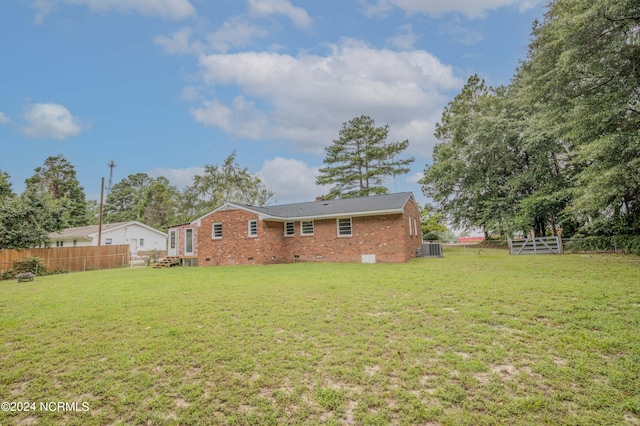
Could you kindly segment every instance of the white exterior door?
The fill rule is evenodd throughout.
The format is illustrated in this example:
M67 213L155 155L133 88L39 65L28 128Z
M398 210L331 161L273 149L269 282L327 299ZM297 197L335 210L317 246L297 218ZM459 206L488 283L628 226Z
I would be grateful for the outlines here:
M136 239L130 239L130 249L131 255L136 256L138 251L138 240Z
M190 228L185 230L185 245L184 254L187 255L193 255L193 229Z
M171 230L169 234L169 239L168 256L177 256L178 238L179 234L177 230Z

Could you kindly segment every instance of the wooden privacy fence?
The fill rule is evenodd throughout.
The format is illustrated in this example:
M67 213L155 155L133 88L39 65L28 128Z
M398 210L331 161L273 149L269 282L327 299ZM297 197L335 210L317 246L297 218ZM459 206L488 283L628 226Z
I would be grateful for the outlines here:
M13 268L13 261L31 257L36 257L40 258L40 262L44 267L46 271L60 271L73 272L114 268L128 266L130 245L109 245L111 246L65 247L39 248L16 250L10 249L4 250L0 250L0 273L4 273L8 270Z
M563 254L563 249L561 237L555 237L530 237L520 240L513 240L509 239L509 244L510 254L514 255L529 254Z

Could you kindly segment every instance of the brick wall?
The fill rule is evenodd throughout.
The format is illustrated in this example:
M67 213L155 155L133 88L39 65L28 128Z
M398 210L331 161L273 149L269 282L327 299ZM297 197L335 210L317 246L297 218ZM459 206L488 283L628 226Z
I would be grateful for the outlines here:
M199 232L198 265L225 265L254 263L259 264L270 263L269 248L265 243L268 241L264 234L264 221L258 221L258 237L248 237L248 220L259 220L256 214L242 210L228 210L215 212L201 219ZM212 225L217 222L222 222L222 239L212 239Z
M421 245L419 226L419 213L416 205L411 201L406 205L404 214L392 214L380 216L352 217L352 237L337 237L337 219L314 220L314 235L302 236L300 230L300 221L295 221L295 237L284 237L284 223L275 221L261 221L257 214L243 210L229 210L215 212L201 219L200 226L183 226L180 231L180 254L184 253L184 227L194 227L194 254L198 254L198 265L259 264L326 261L333 262L360 262L363 254L376 254L376 262L405 262L415 257L415 252ZM248 220L258 220L258 237L248 236ZM222 239L212 239L212 225L217 222L222 223Z

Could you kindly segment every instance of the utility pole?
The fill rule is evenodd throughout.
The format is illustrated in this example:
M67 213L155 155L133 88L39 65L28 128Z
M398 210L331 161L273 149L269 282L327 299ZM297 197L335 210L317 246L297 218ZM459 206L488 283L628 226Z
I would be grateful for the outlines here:
M99 215L99 219L98 240L98 246L101 246L102 229L103 213L103 209L104 187L104 177L102 177L101 182L101 193L100 200Z

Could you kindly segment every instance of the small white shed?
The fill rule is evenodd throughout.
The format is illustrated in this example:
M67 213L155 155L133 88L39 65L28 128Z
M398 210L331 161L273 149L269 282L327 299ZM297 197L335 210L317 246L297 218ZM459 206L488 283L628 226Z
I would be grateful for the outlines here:
M150 251L154 250L165 251L167 248L167 234L137 221L129 221L102 225L101 245L105 246L112 245L121 245L128 244L131 248L131 254L135 256L140 251ZM96 225L82 227L68 228L58 232L54 232L49 235L52 247L67 247L98 246L99 226Z

